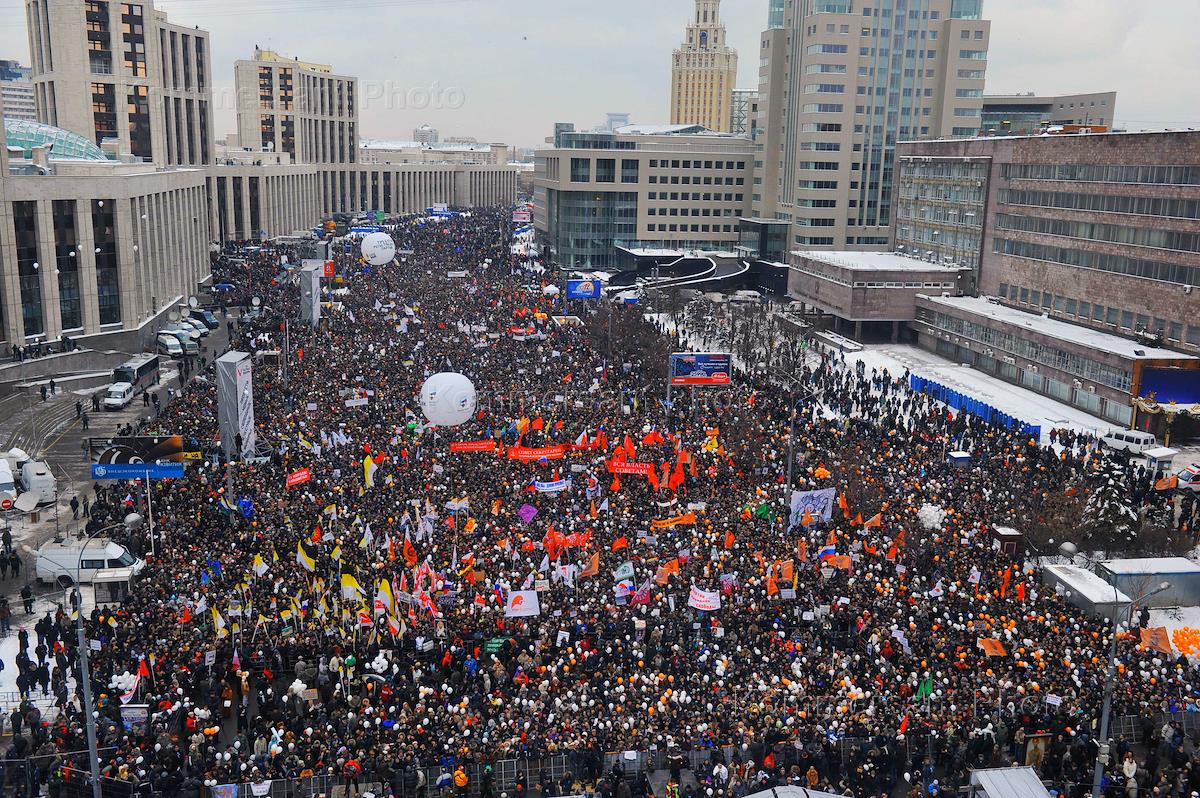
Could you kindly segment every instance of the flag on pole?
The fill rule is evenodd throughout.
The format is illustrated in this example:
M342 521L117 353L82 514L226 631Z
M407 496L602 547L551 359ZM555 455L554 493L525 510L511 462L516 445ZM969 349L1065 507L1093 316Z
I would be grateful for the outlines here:
M253 559L252 564L252 569L256 576L261 577L268 571L268 567L262 556L260 554L256 554Z
M341 594L344 599L351 600L358 596L365 595L356 577L350 574L342 574L341 579Z
M315 571L315 559L306 550L302 542L297 542L296 560L306 570L311 573Z

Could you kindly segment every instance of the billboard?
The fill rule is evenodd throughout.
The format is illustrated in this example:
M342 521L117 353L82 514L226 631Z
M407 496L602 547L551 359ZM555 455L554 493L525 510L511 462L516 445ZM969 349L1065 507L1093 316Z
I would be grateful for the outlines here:
M566 299L582 300L597 299L601 298L601 283L597 280L567 280Z
M670 384L678 386L725 386L731 384L732 367L730 354L716 353L672 353L670 357Z
M194 441L187 447L182 436L172 436L137 436L89 439L90 456L93 463L108 464L179 462L190 458L185 455L201 449L199 443Z
M155 479L180 478L184 477L184 467L182 463L155 464L129 464L91 464L91 476L93 480Z
M236 439L240 435L242 444L241 451L236 453L238 460L254 455L256 431L254 413L252 378L252 361L250 355L244 352L230 351L216 361L217 375L218 418L222 449L227 459L233 459Z
M1151 398L1160 404L1169 404L1173 402L1182 405L1200 404L1200 369L1190 369L1167 367L1156 367L1146 366L1141 369L1138 397L1145 399Z
M312 327L316 327L319 322L321 314L321 298L320 281L326 270L326 262L322 260L304 260L300 276L301 306L301 319Z
M531 220L531 213L527 210L517 210L512 212L512 222L515 224L528 224Z

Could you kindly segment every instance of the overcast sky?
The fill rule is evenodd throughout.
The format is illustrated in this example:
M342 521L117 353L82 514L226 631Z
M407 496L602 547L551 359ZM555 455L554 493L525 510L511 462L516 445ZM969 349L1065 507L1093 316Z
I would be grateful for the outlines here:
M337 72L359 77L365 105L360 109L362 133L365 137L408 139L414 126L428 121L445 136L461 135L525 146L539 145L559 120L587 128L602 122L607 111L628 111L636 123L667 122L670 54L681 40L693 0L308 0L159 0L174 22L208 28L212 41L217 136L235 130L232 90L233 60L250 57L256 44L308 60L330 62ZM1193 43L1200 26L1200 2L1186 0L986 0L985 13L994 22L986 91L1056 93L1117 90L1117 123L1133 129L1200 126L1200 49ZM740 51L739 86L756 87L758 35L765 25L767 0L723 0L722 11L731 44ZM6 21L0 23L0 56L29 61L21 0L0 0Z

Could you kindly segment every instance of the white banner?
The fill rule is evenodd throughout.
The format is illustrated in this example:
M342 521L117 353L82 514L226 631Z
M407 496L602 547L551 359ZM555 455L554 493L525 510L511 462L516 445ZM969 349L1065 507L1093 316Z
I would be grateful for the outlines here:
M811 514L813 518L827 521L831 519L833 507L836 501L836 489L829 488L820 490L808 491L793 491L790 504L790 517L789 528L799 525L806 511Z
M540 605L537 590L515 590L509 592L505 607L505 617L531 617L540 615Z
M710 591L704 590L693 584L689 593L688 606L701 610L708 611L714 611L721 609L721 596L719 591Z

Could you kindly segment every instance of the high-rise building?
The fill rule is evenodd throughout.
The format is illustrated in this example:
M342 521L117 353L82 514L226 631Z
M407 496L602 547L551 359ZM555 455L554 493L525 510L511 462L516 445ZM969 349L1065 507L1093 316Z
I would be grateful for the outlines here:
M979 129L991 23L982 18L983 0L770 0L768 30L762 34L754 216L792 221L794 247L826 249L879 249L888 246L896 143L902 140L976 135Z
M1047 128L1068 125L1092 126L1102 133L1112 128L1115 116L1116 92L1055 96L1040 96L1030 93L1014 95L985 95L983 99L981 131L986 134L1005 135L1025 135L1038 133Z
M211 83L208 31L170 24L164 12L155 10L152 0L139 3L109 2L105 0L27 0L26 8L36 109L39 121L74 132L110 150L162 166L211 164Z
M732 96L737 77L737 51L727 45L725 27L719 18L720 0L696 0L694 16L687 26L685 39L682 45L674 51L672 59L671 125L701 125L713 131L729 132Z
M549 255L566 266L613 267L616 263L616 247L680 248L733 251L737 245L739 219L747 215L753 155L749 140L706 130L703 126L653 126L631 125L610 133L558 132L554 148L536 152L534 226Z
M256 48L253 60L240 60L235 63L235 82L237 94L239 139L243 147L249 146L291 155L295 163L318 164L343 164L356 162L358 146L357 78L333 74L330 66L285 58L276 53Z
M732 92L730 116L729 132L737 136L752 137L752 121L758 94L757 90L736 89Z
M11 60L0 60L0 101L2 101L4 118L31 121L36 121L37 114L30 68L22 66L19 62Z
M428 145L439 143L439 131L426 123L413 130L413 141Z

